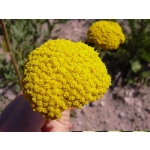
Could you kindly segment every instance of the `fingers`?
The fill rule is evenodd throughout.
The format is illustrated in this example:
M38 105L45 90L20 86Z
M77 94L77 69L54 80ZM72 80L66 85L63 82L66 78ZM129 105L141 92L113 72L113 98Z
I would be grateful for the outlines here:
M73 125L70 121L69 126L69 130L71 130L73 126Z
M70 113L71 109L69 109L62 112L62 117L59 119L58 119L51 121L52 120L47 120L42 129L43 132L68 132L72 126L72 124L70 122Z
M33 131L56 132L65 132L69 131L72 127L72 123L70 123L70 112L76 109L69 109L62 112L62 116L60 119L52 120L54 121L48 120L46 121L42 116L41 114L37 112L33 112L28 101L25 100L24 101L22 92L20 92L16 98L7 106L0 116L0 129L1 131L18 132L16 131L22 132L26 131L28 132Z
M22 93L24 92L20 91L17 96L22 95L24 94Z

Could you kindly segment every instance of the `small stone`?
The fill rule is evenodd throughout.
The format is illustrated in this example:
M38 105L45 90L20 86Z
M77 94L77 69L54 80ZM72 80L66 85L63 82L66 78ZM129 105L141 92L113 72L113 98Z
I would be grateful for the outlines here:
M106 104L102 101L101 100L99 105L102 107Z
M93 116L91 116L91 119L94 120L96 118Z
M85 114L84 110L82 108L81 113L84 114Z
M135 115L139 118L143 119L144 120L145 119L145 115L142 113L140 113L136 112Z
M120 112L118 116L121 118L124 118L125 117L125 113L124 112Z
M106 120L103 120L105 121L102 123L106 124L110 121Z
M142 108L142 104L141 101L137 101L137 103L135 100L135 106L139 107L137 108Z
M149 113L150 113L150 106L148 106L144 109Z
M130 118L131 123L132 122L135 122L135 119L134 118Z
M141 117L144 121L145 119L146 118L144 114L143 113Z
M148 98L148 96L147 95L143 95L142 97L142 101L146 101Z
M12 100L17 96L10 90L8 90L4 95L4 97L6 97L11 100Z
M114 99L115 100L120 99L121 101L124 96L124 90L119 88L115 88L113 92L112 92ZM118 93L118 91L119 91L119 92Z
M100 123L105 124L106 124L110 121L106 120L101 120Z
M143 115L140 108L135 108L135 115L139 118L143 118Z
M133 97L133 96L135 92L135 90L133 89L127 89L126 91L125 89L124 95L128 97Z
M82 122L79 122L76 124L81 125L82 125Z
M125 97L124 100L124 102L128 104L129 105L133 105L134 101L134 99L129 97Z

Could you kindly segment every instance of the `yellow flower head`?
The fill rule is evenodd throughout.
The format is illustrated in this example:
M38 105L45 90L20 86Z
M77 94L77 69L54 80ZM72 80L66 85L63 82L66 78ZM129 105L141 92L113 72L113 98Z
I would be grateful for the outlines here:
M103 94L107 92L107 90L111 84L111 77L108 75L107 70L105 65L98 56L98 53L91 47L81 42L73 42L69 40L61 39L55 40L50 40L46 42L38 48L32 51L27 59L24 67L23 84L23 90L24 96L30 103L33 111L37 111L41 113L45 119L52 119L61 118L62 114L61 113L69 108L80 108L91 101L95 101L101 98Z
M125 39L125 35L124 35L120 26L117 22L105 21L98 21L94 23L90 26L90 27L87 34L88 38L87 40L89 43L93 43L97 45L95 46L102 47L100 48L107 50L105 49L113 50L118 48L119 46L119 44L124 43Z

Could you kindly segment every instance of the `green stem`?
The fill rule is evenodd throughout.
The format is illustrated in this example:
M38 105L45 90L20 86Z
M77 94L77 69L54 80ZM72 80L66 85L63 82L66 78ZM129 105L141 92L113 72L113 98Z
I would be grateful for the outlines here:
M102 48L95 45L95 49L99 52L99 56L102 60L105 55L105 53Z
M3 32L7 47L8 50L12 61L16 72L19 80L20 87L22 90L22 82L20 73L18 69L17 63L16 62L11 48L10 43L8 36L8 34L6 28L5 23L3 19L0 19L0 22Z

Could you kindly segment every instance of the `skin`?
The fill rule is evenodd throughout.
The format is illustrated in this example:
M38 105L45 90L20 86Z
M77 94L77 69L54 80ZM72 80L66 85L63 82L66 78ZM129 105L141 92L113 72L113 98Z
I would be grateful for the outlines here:
M62 117L63 118L50 121L52 120L45 120L40 113L36 112L33 112L28 101L23 99L23 94L21 91L17 96L5 109L0 116L0 131L5 132L67 132L71 129L72 125L70 122L70 115L71 109L66 110L63 112L62 113Z

